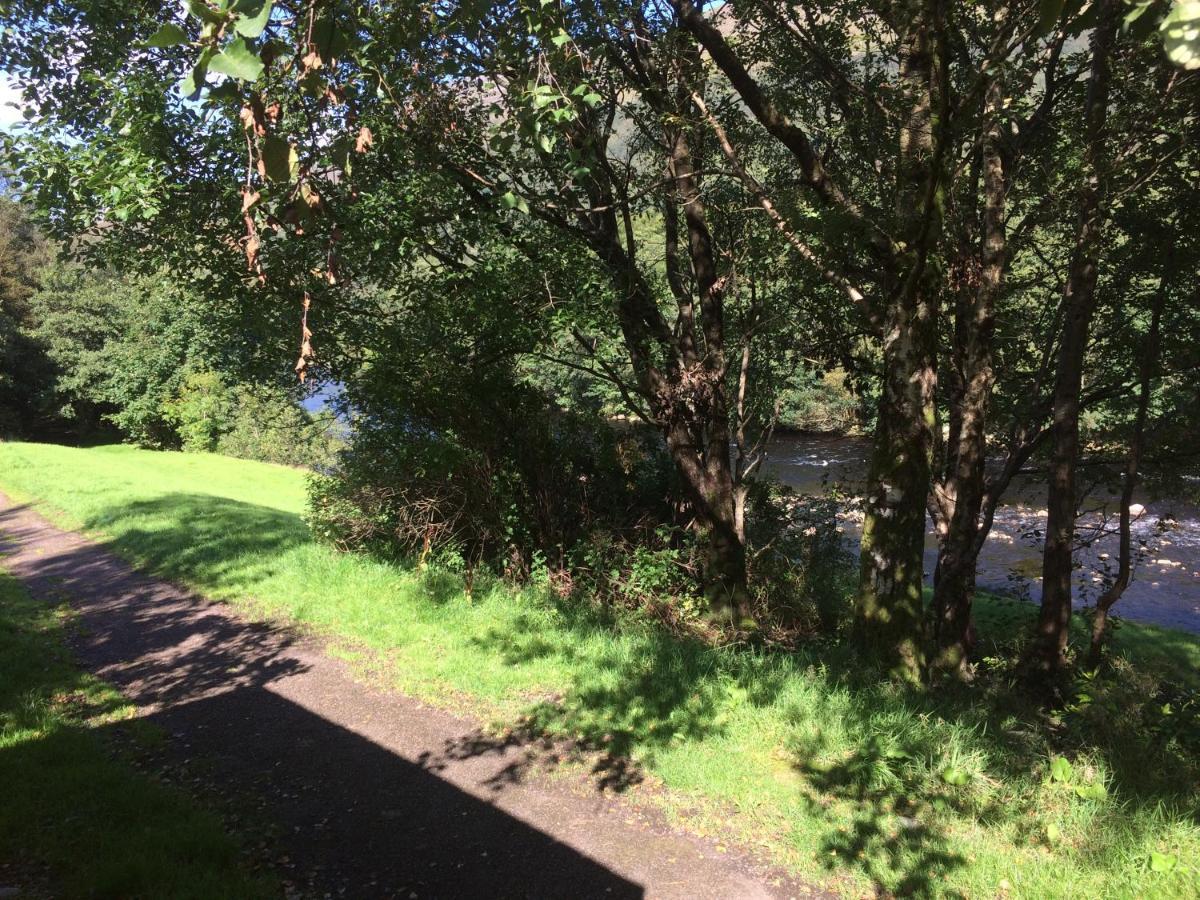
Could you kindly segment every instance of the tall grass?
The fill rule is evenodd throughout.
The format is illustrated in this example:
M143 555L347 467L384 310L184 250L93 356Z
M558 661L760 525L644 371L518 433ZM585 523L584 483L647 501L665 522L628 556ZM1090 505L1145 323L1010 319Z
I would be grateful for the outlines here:
M1118 687L1133 705L1154 696L1161 670L1196 670L1200 646L1191 636L1127 625L1120 637L1139 667L1120 661L1113 689L1094 685L1095 704L1049 717L1009 687L1003 643L1016 634L1029 609L1008 601L983 602L984 630L1002 636L988 675L974 688L915 693L865 677L851 651L834 641L789 654L747 647L713 647L673 636L630 614L556 598L548 591L477 580L469 596L454 570L434 565L418 571L328 550L311 542L303 522L304 483L299 471L211 456L155 453L120 447L79 450L40 445L0 444L0 488L36 503L64 524L97 533L125 558L252 613L312 626L371 675L415 696L485 716L506 732L573 737L608 787L630 787L642 771L671 790L632 792L665 805L692 828L763 848L773 859L852 894L874 891L920 896L1114 897L1195 895L1200 877L1199 762L1172 736L1139 732L1133 706L1122 711L1127 727L1104 712Z

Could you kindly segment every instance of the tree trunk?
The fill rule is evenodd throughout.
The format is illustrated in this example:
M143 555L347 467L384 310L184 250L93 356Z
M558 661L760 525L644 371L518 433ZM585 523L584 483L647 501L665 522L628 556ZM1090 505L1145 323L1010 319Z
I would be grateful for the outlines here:
M998 77L991 78L986 94L982 160L985 206L983 220L979 284L966 308L960 310L956 323L956 369L960 376L954 424L951 430L947 481L935 487L934 508L939 512L939 556L936 568L931 619L932 635L936 654L932 664L936 670L964 678L972 642L971 613L974 593L980 513L985 489L986 423L993 382L992 345L995 326L994 309L1004 273L1006 251L1005 208L1007 180L1000 148L1003 137L999 116L1003 108L1003 87Z
M905 244L894 289L884 317L883 338L884 376L868 479L860 562L860 579L856 610L856 633L870 654L886 664L895 677L917 682L923 675L923 569L926 499L931 480L933 443L936 418L937 286L929 256L940 230L942 194L940 142L934 138L944 120L945 87L941 43L941 4L914 2L902 46L899 74L908 111L900 133L896 215Z
M1087 667L1094 671L1100 664L1107 633L1108 615L1112 607L1121 597L1131 581L1132 573L1131 505L1138 480L1138 470L1144 446L1145 427L1147 422L1152 380L1158 359L1160 338L1160 325L1166 290L1165 277L1156 292L1150 328L1140 366L1138 402L1125 470L1120 504L1118 573L1114 582L1098 600L1093 620Z
M614 187L606 165L597 165L605 184L592 198L600 233L598 242L615 276L622 328L642 394L649 402L651 418L663 433L669 453L682 480L694 521L706 545L702 579L711 615L718 621L753 627L740 508L731 459L730 408L726 375L724 292L727 279L721 277L701 191L700 174L693 159L688 126L680 110L690 110L691 89L702 83L704 71L698 45L683 49L678 68L671 70L678 84L664 76L648 75L641 86L643 99L662 116L667 184L663 200L666 281L678 307L674 326L665 325L652 288L634 264L632 253L622 251L613 208ZM625 218L626 242L633 247L632 223ZM642 65L643 73L662 73L656 66ZM656 358L663 360L661 367L649 361Z
M1101 4L1091 44L1092 59L1085 109L1086 140L1076 242L1063 294L1065 312L1052 405L1051 448L1047 502L1048 516L1043 561L1043 593L1032 660L1039 671L1052 672L1065 668L1069 626L1072 612L1072 583L1076 506L1076 470L1079 447L1079 417L1083 370L1091 322L1095 308L1099 250L1104 222L1105 171L1104 142L1110 79L1110 57L1118 23L1116 0L1106 0Z
M710 525L706 585L706 593L711 613L720 620L729 620L739 627L754 628L755 624L747 584L747 571L743 524L740 520L741 508L732 470L730 433L723 378L714 388L714 407L710 419L707 445L704 456L708 499L714 513Z

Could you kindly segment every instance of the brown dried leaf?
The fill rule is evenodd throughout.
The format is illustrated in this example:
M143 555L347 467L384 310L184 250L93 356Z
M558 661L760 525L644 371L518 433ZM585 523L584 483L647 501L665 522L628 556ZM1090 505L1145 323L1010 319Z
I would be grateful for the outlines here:
M254 94L243 108L240 114L244 128L252 130L256 136L262 137L267 134L265 116L262 100L258 94Z
M261 198L261 192L257 191L253 191L247 187L243 187L242 192L242 210L244 214L253 207Z
M256 271L258 264L258 255L261 244L260 240L256 234L250 236L247 240L245 246L245 253L247 260L247 267L248 271Z
M373 146L373 136L371 130L366 126L362 126L357 137L355 148L357 153L365 153L369 148Z

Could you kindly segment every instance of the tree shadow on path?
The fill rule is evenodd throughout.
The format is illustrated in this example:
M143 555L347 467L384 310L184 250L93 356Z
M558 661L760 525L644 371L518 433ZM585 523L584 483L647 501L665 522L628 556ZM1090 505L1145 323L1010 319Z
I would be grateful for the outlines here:
M155 724L168 738L144 761L193 794L205 795L228 814L275 825L277 834L265 849L273 866L305 894L366 897L642 897L644 889L578 850L465 791L390 750L315 711L336 700L341 722L370 719L374 706L371 694L343 696L348 684L335 672L317 672L313 657L286 630L243 623L187 592L139 574L95 544L49 527L19 506L0 511L0 528L7 536L3 566L23 581L34 597L54 604L68 599L75 612L71 645L85 666L122 690L140 709L139 723ZM129 722L96 729L131 747ZM2 752L27 752L20 746Z

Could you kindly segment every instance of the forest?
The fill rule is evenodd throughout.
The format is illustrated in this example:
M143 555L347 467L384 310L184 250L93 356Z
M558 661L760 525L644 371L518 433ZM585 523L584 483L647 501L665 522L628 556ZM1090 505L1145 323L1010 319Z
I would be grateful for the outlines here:
M454 578L467 595L540 592L563 613L689 647L671 673L647 671L649 693L707 689L690 653L741 653L736 668L814 666L887 706L1022 736L992 751L1024 772L1036 755L1052 767L1043 784L1070 784L1081 803L1115 798L1193 833L1200 786L1200 695L1192 656L1176 654L1171 633L1128 623L1121 600L1167 573L1177 622L1192 622L1200 589L1200 456L1200 5L1190 0L1019 0L972 5L936 0L651 0L406 0L189 0L180 8L105 0L8 1L0 14L0 61L24 120L0 136L0 437L86 446L116 442L278 463L305 470L307 534L330 551ZM843 801L886 805L980 781L978 760L911 775L920 752L865 731L844 737L863 766L807 771ZM799 486L780 473L782 447L814 438L851 438L864 457L853 473ZM1018 507L1033 514L1016 539L1032 553L1035 595L1014 602L980 561L1015 533L998 525ZM939 893L899 865L867 876L895 895ZM1154 852L1153 872L1179 870L1193 835ZM995 827L983 799L947 812ZM636 755L652 737L632 725L623 750ZM995 706L991 724L965 711ZM1195 868L1171 890L1195 889Z

